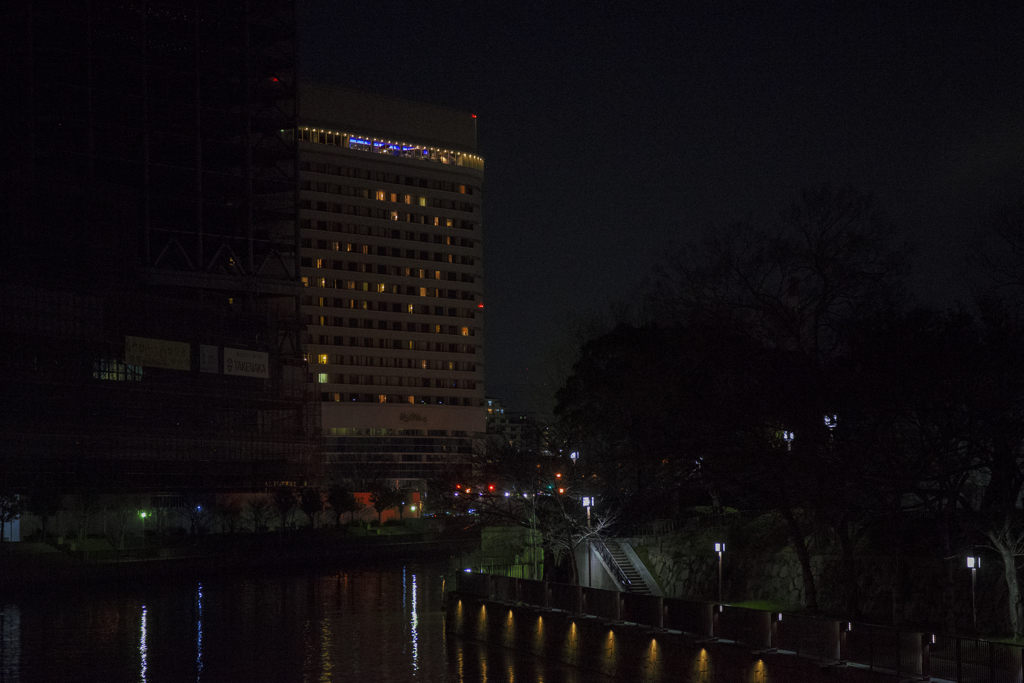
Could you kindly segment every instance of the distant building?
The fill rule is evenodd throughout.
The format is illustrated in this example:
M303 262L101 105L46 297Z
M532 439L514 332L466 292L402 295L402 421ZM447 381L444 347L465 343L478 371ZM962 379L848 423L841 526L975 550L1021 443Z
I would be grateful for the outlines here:
M481 184L484 162L476 153L475 117L468 113L310 84L300 86L300 114L295 133L299 148L302 309L310 384L320 402L329 471L361 481L389 480L404 488L425 489L425 484L464 462L485 429L484 390Z
M500 439L499 443L507 445L521 452L539 455L551 455L546 446L546 428L538 422L533 414L522 412L508 412L498 399L492 398L486 398L485 403L487 410L487 432L490 437Z
M505 409L498 399L488 398L485 401L487 415L486 416L487 433L491 435L497 435L507 439L509 423L508 418L505 413Z

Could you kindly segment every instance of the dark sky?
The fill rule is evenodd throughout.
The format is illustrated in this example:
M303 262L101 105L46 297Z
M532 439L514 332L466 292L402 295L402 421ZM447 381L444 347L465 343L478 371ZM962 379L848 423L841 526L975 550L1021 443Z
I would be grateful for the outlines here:
M805 185L850 183L870 193L919 248L916 292L923 300L945 305L963 294L957 278L963 246L993 208L1024 191L1024 2L838 2L796 3L681 2L661 8L635 3L453 3L299 0L301 75L350 88L469 110L478 115L479 148L486 161L484 202L487 393L523 409L538 362L570 319L606 309L638 287L669 242L688 239L736 218L772 219Z

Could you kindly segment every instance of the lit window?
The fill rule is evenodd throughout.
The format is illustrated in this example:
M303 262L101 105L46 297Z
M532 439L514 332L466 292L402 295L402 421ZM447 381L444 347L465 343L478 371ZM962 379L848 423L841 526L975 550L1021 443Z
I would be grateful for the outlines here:
M328 364L328 354L319 354L318 357L318 363L324 365Z
M318 383L324 384L328 383L328 373L319 373L318 376Z
M408 304L410 305L407 305L407 313L411 314L414 312L414 308L412 304Z
M324 268L324 263L323 259L317 259L316 261L316 265L317 269Z
M302 277L301 280L302 280L302 284L305 288L309 286L309 278L307 277Z
M396 222L399 218L398 212L396 211L390 211L390 219Z
M390 201L393 202L398 202L398 195L395 193L391 193L390 197Z
M386 195L385 191L381 190L377 190L376 193L376 199L379 201L385 201L386 199Z
M424 297L428 296L427 295L427 288L423 287L422 287L420 288L419 289L419 296Z
M410 195L405 195L404 198L404 203L408 204L412 204L412 196Z
M386 292L386 285L382 283L378 283L376 286L376 291L380 293L382 293Z
M421 196L422 197L418 197L418 204L421 206L426 206L426 198Z
M469 336L469 328L467 327L463 327L462 326L461 331L462 336Z

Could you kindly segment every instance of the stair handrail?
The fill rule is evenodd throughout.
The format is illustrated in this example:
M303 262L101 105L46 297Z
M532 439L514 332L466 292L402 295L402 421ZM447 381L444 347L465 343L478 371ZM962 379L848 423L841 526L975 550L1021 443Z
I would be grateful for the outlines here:
M626 576L606 545L602 538L595 538L594 545L596 546L600 556L612 571L616 579L627 589L632 586L632 582Z

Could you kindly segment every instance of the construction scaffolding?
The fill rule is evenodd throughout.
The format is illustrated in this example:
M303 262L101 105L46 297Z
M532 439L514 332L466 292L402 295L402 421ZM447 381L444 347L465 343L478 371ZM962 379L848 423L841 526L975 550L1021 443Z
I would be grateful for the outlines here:
M296 126L294 3L276 0L72 2L14 0L3 7L3 45L12 73L0 172L0 367L1 483L21 488L40 476L78 483L89 477L110 487L146 490L251 488L316 477L322 463L318 405L307 389L299 304L296 145L279 134ZM129 363L129 339L147 339L185 351L175 367ZM267 361L258 376L230 374L230 357L243 352Z

